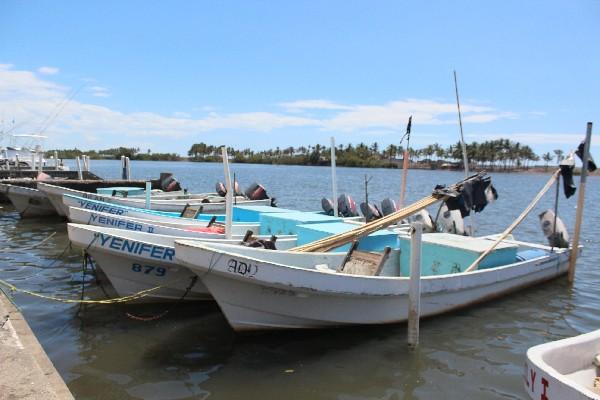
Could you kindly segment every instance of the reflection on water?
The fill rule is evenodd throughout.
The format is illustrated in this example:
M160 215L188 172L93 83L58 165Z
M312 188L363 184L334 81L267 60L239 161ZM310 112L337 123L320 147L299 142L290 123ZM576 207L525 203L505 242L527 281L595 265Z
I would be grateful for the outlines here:
M281 399L425 399L440 398L491 399L523 399L522 368L526 349L540 343L600 328L598 289L599 240L598 211L590 201L600 195L600 179L589 178L583 233L584 255L579 259L576 283L571 288L563 278L495 301L421 322L421 347L413 352L406 347L406 326L363 327L312 332L281 332L235 336L214 304L185 304L171 309L164 318L146 323L131 319L125 314L156 315L168 308L161 305L74 305L45 301L19 294L14 296L47 352L78 399ZM91 270L83 271L80 251L68 248L65 224L56 219L20 220L15 212L6 207L0 213L0 243L9 248L0 254L0 277L22 287L52 295L77 298L83 285L88 296L103 298ZM316 167L233 165L236 175L244 187L256 180L262 183L283 207L311 210L320 208L320 197L330 196L329 169ZM521 211L549 177L541 174L492 174L501 197L475 220L480 235L502 231ZM132 162L134 178L156 177L160 171L170 171L193 192L210 191L223 174L219 164ZM348 192L359 202L364 198L363 175L370 175L369 198L377 201L398 195L399 173L395 170L338 168L339 192ZM410 171L409 202L426 196L436 183L452 183L462 178L462 173L434 171ZM515 233L518 240L544 241L536 214L553 205L549 195ZM92 168L104 177L118 177L119 161L92 161ZM560 214L569 227L573 224L576 200L560 198ZM58 234L38 248L19 250L45 239L52 231Z

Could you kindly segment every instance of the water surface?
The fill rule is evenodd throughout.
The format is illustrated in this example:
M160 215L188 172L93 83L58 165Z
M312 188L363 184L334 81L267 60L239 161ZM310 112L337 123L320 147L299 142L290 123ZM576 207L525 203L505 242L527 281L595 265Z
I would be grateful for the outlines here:
M600 277L599 226L600 209L593 204L600 195L600 178L589 177L582 237L586 249L578 262L576 281L572 287L563 278L475 307L421 322L421 345L417 351L407 350L405 325L335 329L311 332L282 332L236 336L214 303L170 306L98 305L84 307L47 301L16 293L14 298L75 397L79 399L331 399L525 399L522 378L525 351L534 345L600 328L598 281ZM81 250L69 249L65 223L58 219L23 220L7 205L0 212L0 243L9 250L0 253L0 278L32 291L72 298L80 297L82 287L91 298L103 298L90 270L82 275ZM263 184L281 207L309 210L319 209L321 196L330 196L330 169L322 167L249 165L231 165L243 188L255 180ZM474 220L480 235L503 231L525 207L547 180L549 175L493 173L493 181L501 197ZM212 191L216 181L223 180L222 165L181 162L133 162L132 178L148 179L163 171L173 172L184 186L195 192ZM348 192L358 201L364 201L364 176L369 176L369 200L380 202L385 197L398 197L400 178L398 170L337 168L339 192ZM408 200L413 201L428 195L436 183L452 183L462 178L459 172L410 170ZM545 242L536 215L554 204L551 192L515 232L516 239ZM574 222L576 197L566 200L561 192L559 213L571 231ZM92 161L92 169L101 176L117 178L120 174L118 161ZM156 315L168 309L168 315L158 320L143 323L126 315ZM54 232L58 234L39 248L22 250Z

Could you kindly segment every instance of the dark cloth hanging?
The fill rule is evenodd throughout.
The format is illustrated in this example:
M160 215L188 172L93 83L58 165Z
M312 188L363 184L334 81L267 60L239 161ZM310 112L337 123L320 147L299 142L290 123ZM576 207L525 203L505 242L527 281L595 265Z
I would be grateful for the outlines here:
M588 160L588 171L592 172L596 170L598 168L597 167L590 153ZM583 161L583 155L584 151L585 141L582 141L578 147L577 151L575 152L578 157Z
M491 192L491 198L494 200L498 198L497 190L491 184L491 178L485 177L487 178L470 180L464 183L460 191L456 196L450 197L446 200L446 204L449 210L460 210L461 214L463 218L469 215L471 211L478 212L482 212L489 202L487 192Z
M574 183L573 175L574 167L575 167L574 162L570 161L560 163L560 172L563 179L563 187L566 198L571 197L576 191L576 187Z

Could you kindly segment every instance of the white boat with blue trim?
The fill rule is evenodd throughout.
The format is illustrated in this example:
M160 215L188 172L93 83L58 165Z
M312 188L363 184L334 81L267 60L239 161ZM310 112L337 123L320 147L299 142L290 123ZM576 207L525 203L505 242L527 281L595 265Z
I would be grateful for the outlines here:
M144 290L161 287L148 293L142 300L146 301L161 301L178 300L183 296L195 275L186 267L179 264L175 258L174 240L185 238L144 232L68 223L68 235L71 242L87 252L106 276L119 296L129 296ZM202 283L197 281L186 296L184 300L208 300L212 298ZM296 245L296 238L284 237L277 240L277 245L281 248L290 248ZM209 242L215 241L239 245L242 241L241 236L230 239L221 238L213 239L203 238L198 240ZM270 237L258 237L266 241Z

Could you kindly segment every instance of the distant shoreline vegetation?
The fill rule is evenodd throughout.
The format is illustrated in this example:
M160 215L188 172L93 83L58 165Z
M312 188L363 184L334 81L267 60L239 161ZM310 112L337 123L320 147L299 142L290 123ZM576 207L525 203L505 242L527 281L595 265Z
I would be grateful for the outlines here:
M512 171L544 168L548 169L550 162L563 160L563 150L554 150L553 154L548 152L539 157L529 146L505 139L480 142L473 142L466 145L469 162L472 168L479 169ZM85 154L92 159L120 159L122 155L134 160L212 162L221 162L220 146L210 145L201 142L192 145L186 158L174 153L152 153L150 149L141 153L139 148L127 148L123 147L100 150L83 151L78 149L51 150L46 152L46 157L50 157L57 150L59 158L71 159ZM257 151L247 148L242 151L228 146L228 152L233 162L242 163L284 165L308 165L317 166L330 164L330 148L318 144L309 146L279 148ZM340 145L336 149L336 162L337 166L377 168L402 168L405 147L392 144L382 148L375 142L370 145L364 143ZM436 143L419 149L408 148L410 168L431 169L462 169L462 147L459 142L445 148ZM535 165L540 159L544 162L543 166Z

